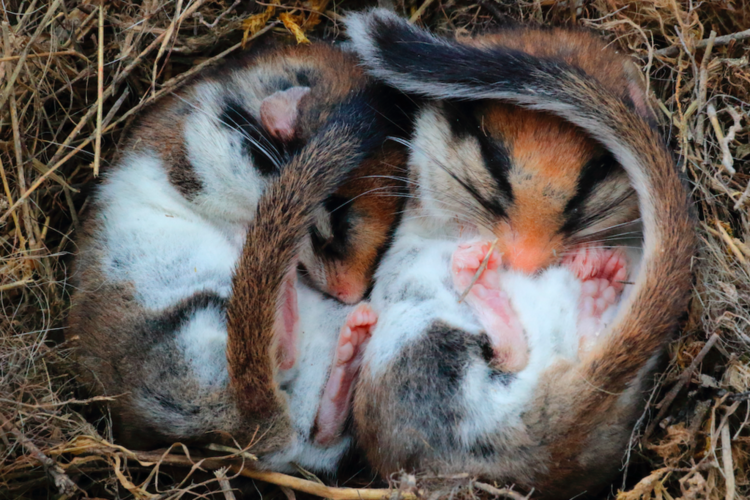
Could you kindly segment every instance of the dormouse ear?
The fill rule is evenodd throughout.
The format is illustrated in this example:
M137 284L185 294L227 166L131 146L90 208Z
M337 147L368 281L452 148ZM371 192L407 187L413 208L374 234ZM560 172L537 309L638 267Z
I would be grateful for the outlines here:
M656 118L650 104L650 100L645 89L642 76L636 66L630 62L626 62L624 68L627 81L627 88L628 96L632 102L636 112L642 117L651 122L655 122Z
M284 142L288 141L294 138L296 132L295 127L298 115L299 101L310 92L310 87L293 87L286 90L276 92L263 100L260 109L260 116L263 127L274 137Z

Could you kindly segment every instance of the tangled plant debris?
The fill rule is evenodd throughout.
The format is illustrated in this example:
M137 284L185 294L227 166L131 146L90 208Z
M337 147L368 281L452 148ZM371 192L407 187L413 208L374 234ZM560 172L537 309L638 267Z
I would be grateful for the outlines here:
M76 336L63 337L76 232L98 172L105 173L134 120L150 105L186 82L192 75L265 37L279 38L291 43L306 43L309 39L339 36L342 11L365 7L373 2L323 0L267 2L219 0L105 0L97 3L77 0L3 0L0 66L0 324L0 498L58 497L163 498L202 496L212 491L229 500L243 475L258 479L252 487L272 482L265 494L294 498L293 490L330 498L380 498L389 492L377 489L327 488L308 475L303 479L252 471L252 456L239 450L190 450L178 444L163 453L131 451L112 444L104 398L87 399L71 375L68 358ZM616 46L633 55L655 99L657 111L676 153L678 166L689 176L702 244L694 262L695 282L692 304L683 329L671 345L655 391L633 437L633 444L611 493L622 500L661 499L738 499L750 497L750 118L750 6L743 0L660 0L627 2L623 0L396 0L395 9L441 33L462 36L518 21L549 25L576 25L599 31ZM463 476L446 478L402 476L390 482L404 497L523 497L503 485L486 485ZM342 486L368 486L369 477L356 477Z

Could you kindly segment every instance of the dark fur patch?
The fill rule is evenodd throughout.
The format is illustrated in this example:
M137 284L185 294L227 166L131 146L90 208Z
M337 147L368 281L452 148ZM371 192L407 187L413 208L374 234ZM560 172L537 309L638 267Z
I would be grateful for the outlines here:
M157 405L166 413L170 413L175 417L179 417L185 419L199 415L202 409L199 406L180 401L167 394L156 392L153 388L145 387L140 390L139 398Z
M169 180L182 195L188 200L193 200L198 193L203 189L203 183L195 171L184 152L181 153L172 158L171 164L168 171Z
M404 138L410 137L413 127L413 119L417 105L415 100L397 90L379 83L371 83L364 88L353 94L336 109L333 116L335 121L351 128L360 139L360 150L366 158L371 156L375 152L381 150L382 145L388 137L392 136Z
M285 150L281 142L272 137L263 128L260 122L255 118L238 102L231 100L227 100L219 120L227 127L241 132L242 136L242 144L247 155L251 158L256 169L263 175L271 175L279 172L275 162L282 164L285 158L283 154Z
M580 171L574 196L569 199L564 210L565 222L560 231L566 234L573 234L588 227L607 216L611 211L621 207L628 195L623 199L618 198L602 206L588 206L588 202L598 189L606 189L605 183L618 174L625 176L624 172L611 153L605 151L604 153L588 161Z
M217 294L212 292L198 292L157 316L146 321L143 327L144 336L149 337L153 337L154 342L158 341L156 333L170 337L187 322L197 310L213 307L225 312L228 301Z
M471 336L465 332L452 327L442 322L436 322L431 326L423 339L412 346L406 352L395 364L394 371L413 374L404 379L404 383L398 390L399 400L403 403L414 404L423 409L424 405L450 407L446 403L456 396L460 381L470 361ZM452 410L445 409L431 418L444 419L449 415L455 417ZM442 423L447 425L452 418Z
M455 180L490 213L500 217L506 217L507 213L504 206L500 201L503 200L507 203L513 203L513 192L508 176L511 166L510 155L505 144L491 139L486 136L476 115L476 109L481 108L482 102L445 101L443 111L454 136L460 139L468 137L473 137L478 141L486 168L496 183L497 195L488 199L480 194L479 187L474 185L471 180L462 178L453 172L446 172Z
M477 47L432 37L427 32L401 21L374 19L373 41L382 66L402 75L408 75L411 80L459 86L464 89L477 92L492 91L516 91L520 88L533 88L536 92L575 106L587 107L589 95L585 92L576 94L560 90L566 87L572 88L598 85L596 79L578 67L559 58L536 57L519 50L503 47ZM634 104L631 98L623 93L612 97L634 110ZM656 123L647 116L646 120L652 129L656 129Z
M405 383L397 389L399 402L414 411L415 418L421 419L421 428L448 429L453 427L459 422L461 417L456 410L459 406L450 402L458 396L461 382L470 363L476 359L492 360L492 349L487 335L473 335L439 321L432 324L425 337L409 348L394 365L393 372L411 375L402 379Z
M486 359L489 342L487 335L473 335L453 327L441 321L435 321L421 339L406 347L390 367L381 382L386 399L377 401L376 407L371 407L369 398L365 410L371 421L380 421L380 411L387 411L389 424L386 434L379 436L378 442L385 446L389 443L398 449L391 449L399 468L413 469L433 457L438 460L461 449L456 430L464 419L461 389L468 368L471 364ZM490 443L478 442L470 452L476 456L489 457L495 454Z
M498 451L495 446L491 443L487 442L483 440L478 440L473 444L469 450L469 453L475 457L480 459L487 460L493 459L498 453Z
M409 26L404 23L380 19L372 19L377 24L373 37L380 58L386 62L387 66L401 73L410 73L417 79L432 81L457 82L474 87L486 87L495 83L497 79L498 69L508 82L520 86L530 83L534 76L528 70L535 69L536 60L523 59L524 53L507 49L501 49L504 53L503 60L517 59L519 64L500 66L484 53L494 49L480 49L446 41L440 43L423 31ZM477 57L480 53L485 57Z
M316 79L314 74L312 70L308 69L298 69L295 74L297 81L297 85L305 87L312 87Z
M328 255L332 258L342 259L346 256L349 244L349 234L353 226L353 219L355 215L352 209L352 200L338 195L331 195L324 203L325 209L329 215L332 234L332 240L323 248Z

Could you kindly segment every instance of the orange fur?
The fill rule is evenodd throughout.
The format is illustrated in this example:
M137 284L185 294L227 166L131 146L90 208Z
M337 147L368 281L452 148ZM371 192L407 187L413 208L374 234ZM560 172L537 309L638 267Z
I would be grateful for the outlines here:
M564 222L563 211L567 201L575 195L581 169L596 153L597 145L579 129L555 116L500 103L490 103L482 110L481 123L486 135L504 143L508 149L512 162L509 180L513 188L514 202L507 208L508 220L499 222L496 233L499 239L498 248L503 254L503 260L512 267L531 273L543 268L557 260L564 250L564 239L559 233Z
M577 68L581 69L585 74L594 76L600 85L620 98L631 101L640 115L650 120L655 119L648 97L642 87L643 78L633 63L613 49L607 41L586 30L563 28L537 29L515 28L471 39L463 39L463 43L487 47L500 46L520 50L528 54L542 58L560 59Z
M406 154L403 147L394 143L389 143L383 147L381 154L362 163L356 170L350 179L335 194L351 201L351 210L356 222L349 237L348 254L341 259L330 260L325 263L328 288L335 296L346 302L355 302L361 298L370 284L380 255L398 218L398 213L402 204L402 197L398 195L404 189L405 183L401 178L404 174L403 170L406 163Z

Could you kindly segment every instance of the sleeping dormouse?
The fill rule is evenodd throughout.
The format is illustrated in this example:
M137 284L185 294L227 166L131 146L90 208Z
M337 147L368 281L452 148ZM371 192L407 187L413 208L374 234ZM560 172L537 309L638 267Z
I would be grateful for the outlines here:
M686 309L691 283L690 265L695 241L686 188L655 125L642 84L628 61L590 33L571 30L514 29L457 41L437 37L382 8L348 16L347 32L370 73L402 91L426 99L418 110L409 146L410 195L400 227L377 272L371 306L380 314L365 353L353 409L359 441L372 465L385 477L401 469L447 475L458 473L534 491L534 498L564 498L596 493L610 481L624 453L657 360Z
M201 77L148 113L135 129L119 160L103 177L79 239L69 334L80 337L76 352L81 378L94 393L115 396L110 406L119 442L136 447L152 447L177 442L238 444L261 456L260 467L293 471L293 462L317 471L331 471L352 442L344 431L354 380L368 335L360 327L376 321L366 304L352 306L366 294L376 263L390 240L392 225L399 216L404 154L400 145L386 139L409 130L401 95L363 75L354 56L320 42L309 46L277 47L254 52Z

